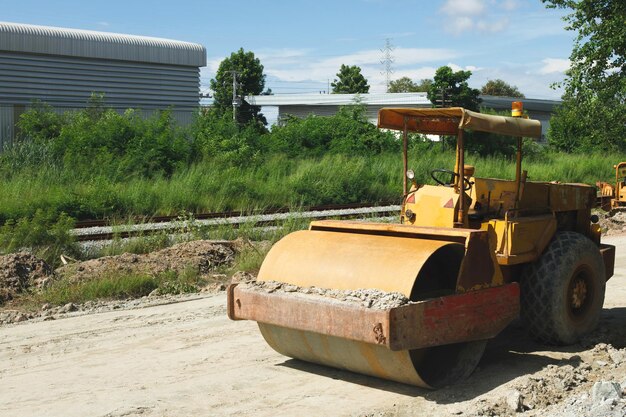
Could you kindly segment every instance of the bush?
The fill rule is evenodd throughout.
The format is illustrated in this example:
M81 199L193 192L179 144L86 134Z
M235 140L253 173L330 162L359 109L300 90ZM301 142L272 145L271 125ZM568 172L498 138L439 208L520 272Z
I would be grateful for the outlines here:
M193 158L192 146L187 139L184 131L176 126L170 111L159 111L147 118L142 117L139 113L131 109L121 114L112 109L105 108L95 98L85 110L59 115L49 106L37 105L22 115L18 124L24 137L31 140L32 145L26 145L23 141L8 151L14 154L26 153L27 158L22 160L21 168L39 169L42 158L65 170L90 176L99 174L114 178L125 179L129 176L152 177L163 175L170 176L178 166L188 165ZM47 153L33 152L33 147L42 148Z
M333 153L356 154L362 155L369 154L377 154L390 150L399 150L401 143L392 133L380 131L365 119L363 108L359 106L344 106L335 116L322 117L311 115L303 119L289 117L283 126L276 126L270 134L268 140L271 151L279 153L285 153L292 156L301 155L320 156L328 152Z
M31 109L21 115L17 123L18 130L24 135L38 142L44 142L48 140L59 136L62 128L68 123L69 113L57 113L52 107L36 100L33 104Z
M214 159L232 165L238 165L258 162L266 149L263 136L267 131L253 121L243 126L238 126L229 114L221 115L212 109L201 112L196 119L192 129L194 147L204 158Z
M604 99L593 94L582 94L577 97L566 96L551 120L548 136L549 144L556 150L566 152L586 153L595 152L626 152L626 104L613 97Z

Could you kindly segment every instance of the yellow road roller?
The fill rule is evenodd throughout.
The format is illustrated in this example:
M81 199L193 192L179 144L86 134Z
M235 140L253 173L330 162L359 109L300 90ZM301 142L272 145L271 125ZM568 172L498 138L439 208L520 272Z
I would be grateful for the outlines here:
M232 320L257 320L262 336L273 349L288 357L427 388L437 388L467 377L478 364L488 339L493 338L519 315L532 337L547 344L571 344L596 327L603 304L606 280L613 275L615 247L600 243L600 229L590 211L595 203L595 188L587 185L529 181L527 172L522 169L522 137L537 138L541 136L541 122L524 118L487 115L460 108L425 109L407 108L382 108L378 116L378 127L403 132L403 201L399 224L346 221L313 221L308 230L289 234L272 247L261 267L257 281L279 283L269 290L254 285L234 284L228 287L228 315ZM515 181L476 176L478 169L465 164L465 141L468 130L518 137ZM456 137L456 161L453 169L437 168L430 172L437 185L418 185L408 165L407 146L409 132ZM408 301L400 305L377 307L321 296L318 288L338 293L364 289L401 294Z

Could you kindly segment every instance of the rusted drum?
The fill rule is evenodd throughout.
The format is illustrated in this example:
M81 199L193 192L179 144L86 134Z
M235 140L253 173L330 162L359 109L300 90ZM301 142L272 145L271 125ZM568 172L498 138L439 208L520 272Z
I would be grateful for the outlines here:
M264 261L258 276L259 281L280 281L304 287L311 286L344 290L369 288L402 293L413 301L454 292L458 273L464 254L464 245L455 242L360 233L312 230L292 233L274 245ZM262 334L271 347L285 356L418 386L432 388L449 384L467 376L474 369L483 353L486 341L470 342L424 349L392 351L383 346L273 325L258 323Z

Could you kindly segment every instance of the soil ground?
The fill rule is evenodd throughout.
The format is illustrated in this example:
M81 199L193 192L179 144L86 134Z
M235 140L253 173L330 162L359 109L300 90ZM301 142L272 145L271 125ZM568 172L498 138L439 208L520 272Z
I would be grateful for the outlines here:
M56 320L36 319L0 327L0 416L293 416L432 416L519 415L530 416L625 415L625 400L594 398L594 384L599 381L626 383L626 234L607 237L606 242L617 245L615 276L609 282L600 328L580 344L563 348L546 347L531 342L516 322L490 343L478 369L466 380L437 391L430 391L293 360L280 355L267 346L253 321L233 322L226 318L224 293L146 299L112 304L110 308L96 309L94 314L78 311L60 314Z

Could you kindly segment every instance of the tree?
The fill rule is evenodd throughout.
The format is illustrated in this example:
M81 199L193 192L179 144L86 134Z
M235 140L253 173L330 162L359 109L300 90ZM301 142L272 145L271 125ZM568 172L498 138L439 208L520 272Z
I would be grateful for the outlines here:
M481 88L481 92L483 95L500 96L508 97L525 98L524 94L520 92L516 86L512 86L500 79L496 79L494 80L490 80Z
M349 66L342 64L338 73L336 74L338 78L331 83L333 94L344 93L349 94L368 93L370 87L366 79L361 73L361 68L357 66Z
M626 3L622 0L542 0L550 8L572 9L572 12L563 19L569 23L568 30L574 30L578 32L570 58L571 68L566 81L566 86L572 93L579 89L592 89L596 91L610 91L618 93L623 102L626 84L626 30Z
M572 11L563 19L569 23L568 30L578 31L570 58L570 67L563 85L565 89L562 105L552 118L548 135L550 143L558 149L569 151L580 151L601 150L626 151L626 24L626 3L622 0L542 0L548 8L559 8Z
M260 113L260 106L251 106L242 98L248 95L260 95L263 91L265 84L265 80L264 67L251 51L246 52L241 48L236 52L231 53L230 57L224 59L220 64L215 79L210 80L210 87L214 93L214 107L217 113L222 115L232 112L233 100L233 73L235 71L237 87L236 96L243 100L237 110L237 122L241 124L246 124L251 121L255 121L264 125L268 124L265 117Z
M419 84L415 83L408 77L403 77L399 79L391 81L389 85L388 92L391 93L423 92L427 92L432 84L433 81L430 79L422 79Z
M433 82L428 91L427 97L434 105L446 107L463 107L470 110L478 111L479 104L482 100L478 96L480 95L480 91L476 89L470 88L467 82L471 75L471 71L466 71L460 70L455 72L448 66L444 66L437 69ZM444 103L441 102L442 98L446 99Z

